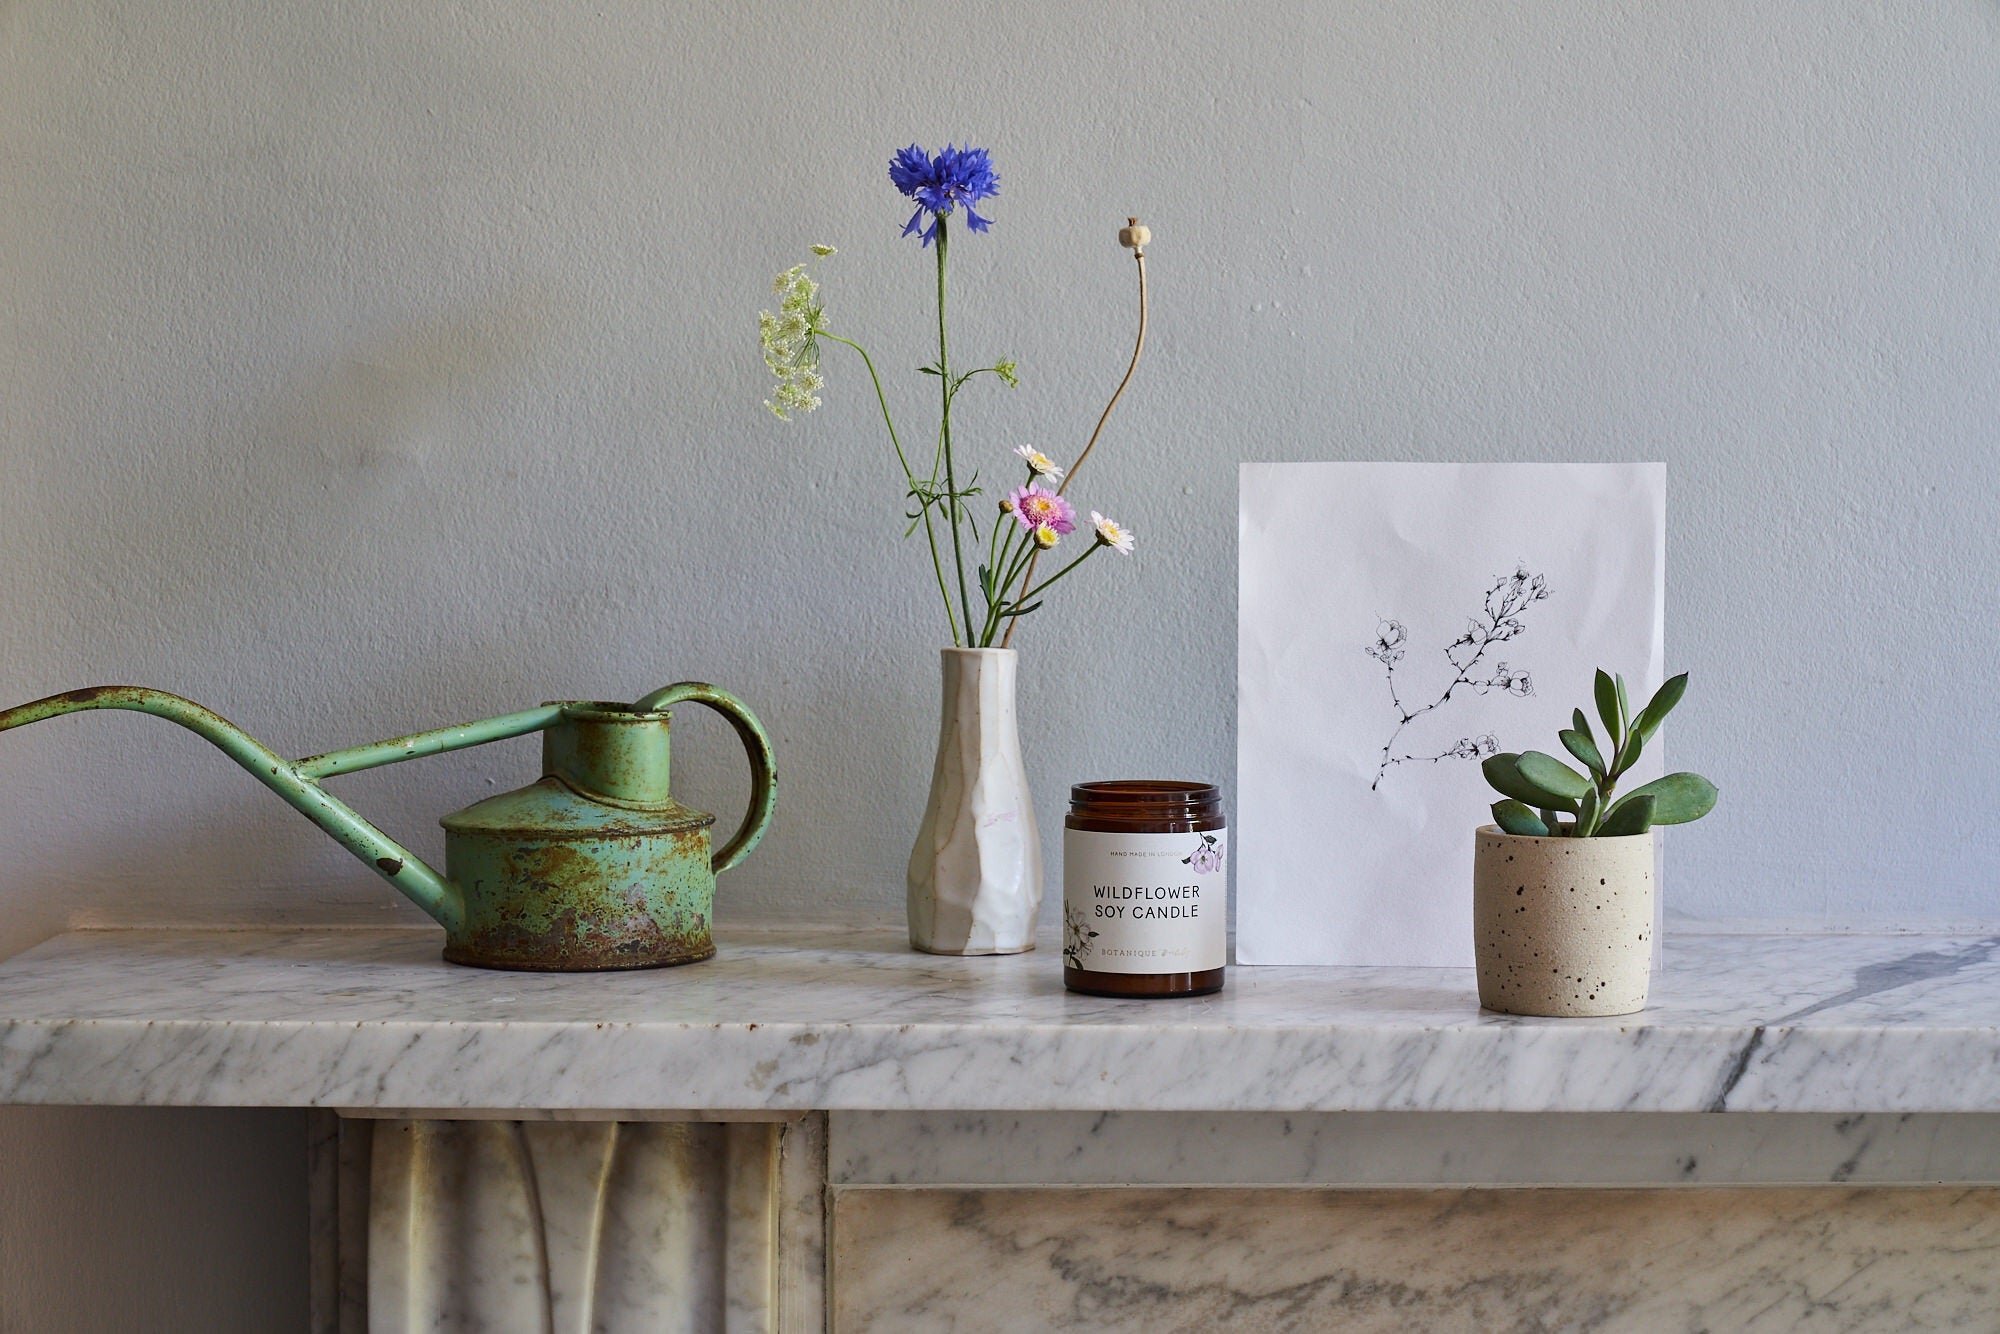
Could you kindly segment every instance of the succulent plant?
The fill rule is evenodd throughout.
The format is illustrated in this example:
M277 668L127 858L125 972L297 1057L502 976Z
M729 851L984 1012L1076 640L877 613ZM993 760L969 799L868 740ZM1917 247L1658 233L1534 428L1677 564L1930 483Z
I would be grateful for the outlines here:
M1666 681L1636 716L1631 712L1624 678L1598 670L1594 682L1595 705L1606 732L1607 745L1601 749L1583 709L1573 711L1573 726L1558 733L1563 747L1588 770L1587 776L1555 757L1538 751L1495 754L1483 761L1482 770L1491 786L1505 798L1492 806L1493 820L1508 834L1541 837L1612 837L1642 834L1653 826L1691 822L1708 813L1717 802L1717 788L1705 778L1687 771L1668 774L1613 800L1616 782L1631 769L1668 714L1685 694L1688 678L1685 672Z

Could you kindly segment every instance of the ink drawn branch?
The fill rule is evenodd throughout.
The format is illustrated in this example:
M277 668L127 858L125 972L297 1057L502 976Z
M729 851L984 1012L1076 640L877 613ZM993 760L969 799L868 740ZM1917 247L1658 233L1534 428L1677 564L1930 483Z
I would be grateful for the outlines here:
M1377 789L1390 767L1403 763L1438 763L1447 759L1482 759L1497 752L1497 740L1490 734L1463 737L1439 753L1395 752L1400 736L1411 723L1449 703L1461 688L1483 696L1496 689L1521 698L1534 694L1530 674L1500 661L1481 673L1478 669L1489 650L1526 632L1521 613L1550 595L1544 574L1530 574L1524 563L1513 574L1500 577L1486 593L1480 615L1469 619L1467 629L1443 651L1455 675L1437 698L1414 708L1404 703L1398 687L1397 667L1406 654L1407 629L1398 621L1386 619L1379 623L1375 640L1363 650L1382 664L1398 722L1385 743L1371 791Z

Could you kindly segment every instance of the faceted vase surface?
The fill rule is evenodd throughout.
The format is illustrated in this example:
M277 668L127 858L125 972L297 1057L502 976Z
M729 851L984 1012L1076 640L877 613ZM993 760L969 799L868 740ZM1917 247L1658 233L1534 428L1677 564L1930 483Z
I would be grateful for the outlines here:
M959 955L1009 954L1032 950L1043 889L1041 852L1016 722L1016 653L1010 649L942 649L942 689L939 739L928 802L909 862L907 878L908 921L912 946L924 952Z

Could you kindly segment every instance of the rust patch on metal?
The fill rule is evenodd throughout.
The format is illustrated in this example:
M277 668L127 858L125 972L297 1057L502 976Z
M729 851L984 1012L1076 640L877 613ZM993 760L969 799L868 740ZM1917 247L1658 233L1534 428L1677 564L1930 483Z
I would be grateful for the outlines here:
M375 864L382 873L392 877L400 873L403 867L403 862L399 859L385 856L376 860Z
M87 687L67 691L51 697L42 703L68 706L87 706L107 701L132 701L157 693L141 687L111 685Z
M488 886L462 937L448 942L444 957L450 962L507 970L540 971L603 971L674 966L707 960L716 953L709 922L709 893L695 894L686 874L694 856L706 857L706 829L600 841L595 848L557 841L519 848L504 856L505 887Z

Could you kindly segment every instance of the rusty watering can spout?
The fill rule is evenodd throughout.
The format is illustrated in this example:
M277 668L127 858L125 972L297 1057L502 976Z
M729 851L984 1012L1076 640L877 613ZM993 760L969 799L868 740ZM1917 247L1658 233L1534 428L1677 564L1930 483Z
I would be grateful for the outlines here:
M539 970L645 967L696 961L714 953L710 930L714 874L740 863L763 837L776 805L772 746L753 713L732 695L706 683L684 681L630 704L564 702L290 761L216 713L180 696L146 687L106 686L65 692L0 712L0 731L65 714L110 707L148 713L183 726L213 744L388 881L446 930L446 959L484 966ZM442 875L319 786L324 778L543 731L545 772L539 782L446 817L448 874ZM754 775L749 813L733 839L711 858L708 833L715 817L676 804L669 791L669 708L683 702L701 703L724 714L745 745Z

